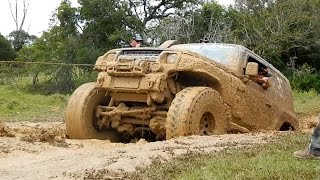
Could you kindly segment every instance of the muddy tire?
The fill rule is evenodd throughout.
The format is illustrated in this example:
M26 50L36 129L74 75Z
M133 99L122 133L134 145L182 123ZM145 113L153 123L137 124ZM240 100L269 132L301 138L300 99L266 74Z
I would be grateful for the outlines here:
M106 91L96 86L96 82L91 82L93 83L88 83L84 84L77 88L70 98L67 106L65 119L66 121L66 127L69 138L74 139L108 139L111 141L118 141L118 133L112 130L99 132L94 125L96 119L95 112L95 108L100 104L106 105L109 102L110 98L105 96L106 95Z
M166 139L169 139L181 136L196 135L200 135L221 134L226 133L230 109L223 101L223 100L217 91L211 88L205 87L188 87L179 92L174 99L170 107L167 115L166 124Z

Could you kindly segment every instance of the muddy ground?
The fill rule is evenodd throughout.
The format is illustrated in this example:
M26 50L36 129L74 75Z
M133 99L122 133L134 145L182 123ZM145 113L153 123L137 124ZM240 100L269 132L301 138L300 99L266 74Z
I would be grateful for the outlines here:
M175 157L193 152L201 153L214 152L218 152L228 148L236 148L269 142L276 134L268 132L260 133L218 135L208 136L194 136L175 139L167 141L147 142L142 139L134 143L112 143L108 141L94 140L71 140L66 138L65 124L62 122L40 122L36 123L30 122L8 123L0 122L0 175L1 179L124 179L128 173L135 171L137 167L145 167L151 164L155 160L159 160L165 162ZM305 124L306 128L313 127L316 120L311 119L310 123Z

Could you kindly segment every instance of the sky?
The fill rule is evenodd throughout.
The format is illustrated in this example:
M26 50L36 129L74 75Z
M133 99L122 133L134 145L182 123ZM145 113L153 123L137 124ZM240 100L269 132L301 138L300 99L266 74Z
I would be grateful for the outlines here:
M26 0L29 4L29 8L23 28L26 31L30 34L38 36L41 36L42 32L48 30L49 26L49 21L51 16L54 11L58 6L62 0ZM0 0L0 34L6 36L15 29L14 19L12 18L9 5L8 0ZM222 5L226 5L233 4L235 0L215 0ZM20 7L20 11L18 9L18 18L21 23L22 15L22 7ZM71 0L72 4L76 6L77 4L77 0ZM15 3L15 0L9 0L13 7ZM22 4L23 0L18 0L18 4ZM20 12L20 16L19 13Z

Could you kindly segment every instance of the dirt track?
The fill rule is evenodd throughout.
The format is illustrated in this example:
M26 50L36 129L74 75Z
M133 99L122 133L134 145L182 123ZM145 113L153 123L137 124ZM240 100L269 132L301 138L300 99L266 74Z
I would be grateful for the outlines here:
M167 161L174 157L192 152L217 152L227 148L235 148L257 144L264 143L273 138L271 134L255 133L257 134L232 134L217 136L194 136L166 141L153 142L149 143L143 140L133 143L126 144L120 143L111 143L107 141L93 140L75 140L65 139L65 124L61 122L35 123L28 122L16 123L0 123L0 141L0 175L1 179L88 179L92 178L96 179L123 178L124 174L135 171L136 167L144 167L152 163L155 159L163 161Z

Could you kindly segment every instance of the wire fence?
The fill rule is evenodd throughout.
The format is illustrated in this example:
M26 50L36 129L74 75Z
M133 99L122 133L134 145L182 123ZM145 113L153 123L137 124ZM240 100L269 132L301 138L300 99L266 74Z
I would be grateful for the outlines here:
M95 81L97 76L97 72L93 70L94 64L71 64L51 62L30 62L8 61L0 61L0 85L7 86L21 90L35 92L41 94L64 93L70 93L76 89L80 85L87 82Z

